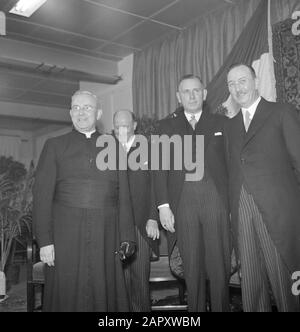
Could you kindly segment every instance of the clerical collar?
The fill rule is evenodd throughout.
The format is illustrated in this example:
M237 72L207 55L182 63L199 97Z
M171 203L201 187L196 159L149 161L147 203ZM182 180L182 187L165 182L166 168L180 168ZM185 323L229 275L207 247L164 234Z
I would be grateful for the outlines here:
M87 139L88 138L91 138L92 134L96 132L96 129L93 130L89 132L84 132L77 130L78 132L85 135Z
M257 99L250 107L246 108L241 108L242 110L243 116L247 110L250 114L250 119L252 119L253 118L256 111L258 105L261 100L261 99L260 95Z
M194 116L197 122L198 122L201 116L202 112L202 109L200 112L194 113L189 113L185 111L184 112L185 115L188 121L190 121L193 116Z

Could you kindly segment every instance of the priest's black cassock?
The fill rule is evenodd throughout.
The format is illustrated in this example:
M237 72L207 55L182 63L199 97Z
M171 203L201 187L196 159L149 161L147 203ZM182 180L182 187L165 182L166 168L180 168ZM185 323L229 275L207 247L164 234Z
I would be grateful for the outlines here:
M54 244L55 252L55 267L46 267L46 280L43 307L43 311L128 311L128 303L122 268L117 252L121 241L134 241L134 233L126 173L112 170L100 171L96 166L96 157L100 150L95 144L100 134L96 132L89 137L73 129L71 133L47 140L38 164L34 188L34 230L40 247Z

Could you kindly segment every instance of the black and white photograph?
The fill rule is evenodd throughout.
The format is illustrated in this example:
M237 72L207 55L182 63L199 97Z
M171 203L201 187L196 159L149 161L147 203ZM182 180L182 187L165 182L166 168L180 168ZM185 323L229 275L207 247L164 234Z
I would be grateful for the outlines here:
M300 312L300 0L0 0L0 312L94 312L93 323L95 328L110 327L126 330L145 327L204 327L207 312Z

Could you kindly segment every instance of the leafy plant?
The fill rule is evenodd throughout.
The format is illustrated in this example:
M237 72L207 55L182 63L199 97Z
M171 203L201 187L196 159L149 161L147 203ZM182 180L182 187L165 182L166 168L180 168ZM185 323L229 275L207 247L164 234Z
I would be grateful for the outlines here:
M0 185L0 231L1 253L0 271L4 271L15 242L21 240L20 236L31 231L31 225L32 195L31 191L33 182L33 177L34 173L32 164L29 171L27 172L23 164L12 160L12 158L0 157Z

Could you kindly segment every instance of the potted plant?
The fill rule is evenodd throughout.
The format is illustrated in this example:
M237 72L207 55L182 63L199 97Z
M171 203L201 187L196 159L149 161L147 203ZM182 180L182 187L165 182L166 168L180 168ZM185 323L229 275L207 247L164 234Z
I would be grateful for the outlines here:
M5 280L5 274L10 261L13 261L15 247L17 242L22 240L20 235L29 234L31 227L31 210L32 200L31 189L33 181L33 171L32 166L28 172L27 171L24 165L15 161L11 158L1 157L0 158L0 246L1 244L0 251L1 256L0 263L0 282L2 281L2 286L0 285L0 296L5 297L6 293Z

